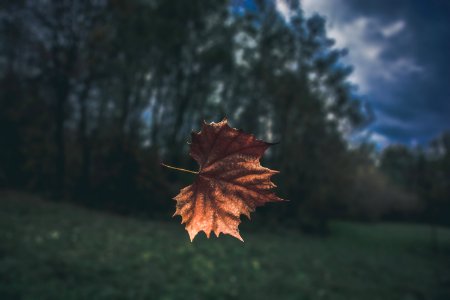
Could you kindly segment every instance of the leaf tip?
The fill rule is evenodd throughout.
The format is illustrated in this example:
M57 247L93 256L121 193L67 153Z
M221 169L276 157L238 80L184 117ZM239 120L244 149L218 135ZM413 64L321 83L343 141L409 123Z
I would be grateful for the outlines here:
M240 240L240 241L244 243L244 240L239 233L235 236L235 237Z
M189 237L191 242L192 243L198 232L187 230L188 232Z

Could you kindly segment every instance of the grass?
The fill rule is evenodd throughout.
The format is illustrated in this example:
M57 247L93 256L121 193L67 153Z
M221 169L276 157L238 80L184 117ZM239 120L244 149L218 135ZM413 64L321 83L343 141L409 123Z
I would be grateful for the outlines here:
M207 240L203 234L191 242L178 219L171 223L139 220L90 211L71 205L46 202L23 194L2 192L0 196L0 299L223 299L443 299L450 299L450 230L439 228L439 252L435 253L431 246L430 227L417 225L380 223L376 224L334 223L331 237L323 238L307 236L292 230L268 227L256 231L241 229L245 244L228 236Z

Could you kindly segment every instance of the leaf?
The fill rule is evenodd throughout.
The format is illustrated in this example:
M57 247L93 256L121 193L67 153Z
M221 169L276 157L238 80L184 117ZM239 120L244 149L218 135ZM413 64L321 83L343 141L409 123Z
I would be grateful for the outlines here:
M177 201L175 215L180 215L192 242L199 231L204 231L209 239L212 230L218 238L220 233L229 234L243 241L239 233L240 215L243 214L250 219L250 213L254 211L256 207L263 205L267 202L284 201L270 190L276 186L270 180L271 176L279 172L261 166L259 160L266 150L272 144L257 139L252 135L228 126L226 119L218 123L203 124L202 129L199 133L193 132L190 154L198 163L200 167L195 180L193 184L181 189L180 193L173 199Z

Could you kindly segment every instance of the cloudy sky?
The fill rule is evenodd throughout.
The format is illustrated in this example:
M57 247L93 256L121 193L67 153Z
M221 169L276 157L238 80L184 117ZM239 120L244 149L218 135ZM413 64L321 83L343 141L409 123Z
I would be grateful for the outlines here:
M349 79L359 86L359 92L373 107L376 119L367 131L381 147L389 143L399 142L410 145L425 143L446 129L450 128L450 0L399 0L391 1L369 0L301 0L306 15L317 13L327 18L329 36L335 39L337 48L348 48L349 54L344 60L354 66L354 72ZM280 4L284 1L294 0L277 0ZM282 11L283 5L279 5Z

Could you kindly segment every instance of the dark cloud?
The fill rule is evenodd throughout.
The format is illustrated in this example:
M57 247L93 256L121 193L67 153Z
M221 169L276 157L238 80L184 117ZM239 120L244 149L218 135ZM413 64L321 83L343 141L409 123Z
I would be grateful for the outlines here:
M383 136L392 142L415 143L423 143L436 136L442 131L450 128L450 57L448 53L450 46L450 1L444 0L425 1L421 0L401 0L391 1L365 0L339 0L335 1L321 0L303 0L305 11L314 10L326 16L330 23L330 34L336 38L338 46L347 46L350 52L349 61L355 68L354 80L362 86L361 92L365 93L375 112L377 119L370 128L377 136Z

